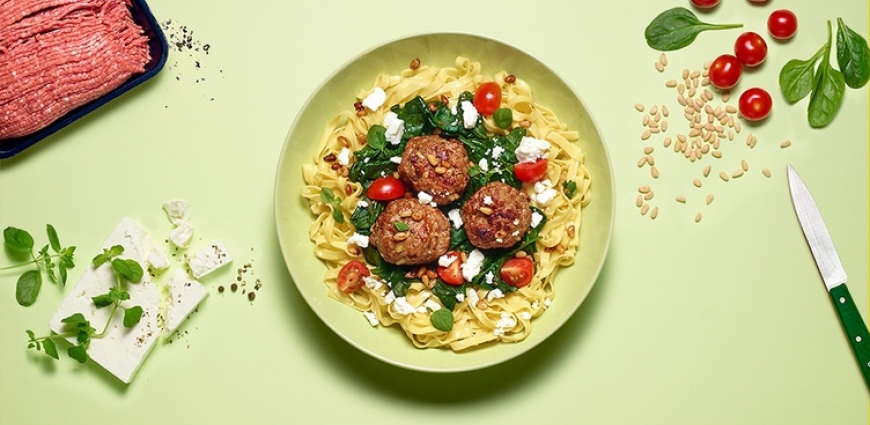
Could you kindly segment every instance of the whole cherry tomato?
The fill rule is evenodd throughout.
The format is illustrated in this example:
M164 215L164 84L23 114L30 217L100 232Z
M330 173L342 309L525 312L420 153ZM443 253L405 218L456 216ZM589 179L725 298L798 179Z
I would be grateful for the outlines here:
M370 272L365 264L358 260L351 260L340 269L337 279L337 283L340 290L346 293L352 293L361 287L364 283L363 277L370 276Z
M696 7L701 9L705 9L714 7L718 4L720 0L691 0L691 3Z
M742 93L738 102L739 110L746 120L752 121L756 121L764 119L770 114L772 107L772 98L768 92L761 88L753 87Z
M404 184L398 179L392 176L384 176L374 180L366 191L366 195L371 199L377 201L388 201L396 199L403 196L405 192Z
M534 263L529 257L515 258L517 257L507 260L500 269L500 277L508 284L515 287L522 287L528 285L531 281L534 275Z
M739 60L734 55L724 54L716 58L712 63L708 71L710 81L717 89L726 90L735 86L739 80L742 74L742 66Z
M760 65L765 60L768 49L767 44L763 38L758 34L754 32L745 32L738 37L735 43L734 49L736 58L745 66L752 67Z
M462 262L460 253L457 251L451 251L445 254L447 256L454 259L449 266L437 266L437 272L440 278L446 283L452 285L460 285L464 282L464 278L462 274L461 267Z
M767 23L768 30L772 37L783 40L788 39L794 36L797 30L797 18L795 14L789 10L785 9L780 9L772 12L769 16Z
M533 162L519 163L514 166L514 172L518 180L525 182L534 182L540 179L546 173L548 162L547 158L540 158Z
M473 104L480 114L487 115L487 116L491 115L501 106L502 94L500 86L494 82L485 82L478 87L473 98Z

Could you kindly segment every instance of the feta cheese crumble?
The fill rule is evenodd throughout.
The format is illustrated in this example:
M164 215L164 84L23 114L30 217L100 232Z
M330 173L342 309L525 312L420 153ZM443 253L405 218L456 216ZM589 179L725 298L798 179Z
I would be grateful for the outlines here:
M462 274L466 281L472 281L473 278L479 274L485 258L484 254L479 249L474 249L468 256L467 260L459 266L461 267Z
M505 295L502 290L501 290L497 288L488 292L486 298L488 302L490 302L495 299L502 298L504 298Z
M385 285L383 281L376 277L371 275L363 277L364 284L369 288L375 290L379 290Z
M370 311L366 311L362 313L367 320L372 327L376 327L380 324L374 312Z
M505 334L505 331L511 329L516 326L517 322L515 318L509 313L503 311L499 320L496 324L496 328L493 331L495 335L502 336Z
M369 236L360 234L355 232L347 241L347 245L355 245L361 248L367 248L369 244Z
M531 219L531 223L530 223L532 228L537 228L543 220L544 216L537 212L533 212L532 215Z
M454 263L458 258L456 255L443 254L443 255L439 257L438 264L439 266L444 267L448 267Z
M461 103L463 110L463 116L464 128L469 129L474 128L477 123L479 117L479 113L478 111L471 101L461 101Z
M170 233L169 238L171 242L180 248L186 248L192 238L194 230L193 224L189 221L183 219Z
M350 162L350 149L346 147L343 147L337 156L337 160L340 165L342 165L347 166Z
M417 312L417 309L407 301L406 297L397 297L392 304L396 312L401 315L406 315L411 314Z
M423 204L430 204L432 203L434 199L431 195L426 192L422 191L419 191L417 195L419 202Z
M188 265L192 273L195 278L200 278L231 262L232 258L229 253L223 242L218 241L194 254L188 261Z
M546 158L547 153L551 146L549 142L532 137L524 136L515 151L515 153L519 163L535 162L540 158Z
M398 118L397 114L391 111L386 113L384 117L383 125L386 129L385 136L387 141L394 145L400 144L404 133L404 121Z
M387 97L385 91L379 87L375 87L373 91L362 100L362 105L372 111L375 111L385 103Z
M455 208L448 211L448 217L452 224L455 229L458 229L464 225L461 215L460 209Z
M400 156L395 156L390 158L390 162L397 164L400 164L402 161L402 157Z
M190 205L189 201L181 199L175 199L163 203L163 208L172 224L177 225L184 221L188 220Z
M467 288L466 293L466 298L468 301L469 306L476 307L479 302L479 296L476 290L471 288Z
M545 179L542 181L536 182L534 185L534 189L535 193L532 197L535 202L542 206L546 206L559 194L553 187L552 183L549 179Z

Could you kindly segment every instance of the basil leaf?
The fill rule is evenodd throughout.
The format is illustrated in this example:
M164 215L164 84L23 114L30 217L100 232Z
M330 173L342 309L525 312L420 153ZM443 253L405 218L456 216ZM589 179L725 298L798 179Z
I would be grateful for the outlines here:
M22 253L29 253L33 250L34 242L32 236L27 231L12 227L7 227L4 231L4 241L6 246L12 251Z
M394 225L397 231L402 232L408 231L410 228L408 224L403 222L395 222Z
M562 183L563 191L568 199L572 199L576 195L577 187L577 183L572 180L568 180Z
M385 139L386 128L381 125L375 124L369 128L367 134L366 143L368 148L376 150L382 150L386 145L386 137Z
M142 307L137 305L126 309L124 316L123 323L125 327L130 328L136 325L140 321L143 311Z
M433 312L430 316L430 321L435 328L442 331L447 332L451 331L453 327L454 323L454 317L451 311L446 309L447 308L443 308Z
M55 359L59 359L58 351L54 342L50 338L46 338L42 343L46 354Z
M47 229L47 233L51 247L55 252L61 252L61 247L57 233L53 226L49 223L46 227Z
M829 20L828 25L828 41L823 58L817 73L815 86L813 92L810 97L810 101L808 109L808 119L811 127L816 128L820 128L825 126L831 122L838 111L845 91L845 82L843 74L830 66L831 40L831 24Z
M87 323L87 321L82 313L75 313L61 320L61 322L74 327L78 326L81 323Z
M684 7L675 7L659 14L646 28L644 34L648 45L654 49L664 51L676 50L690 45L700 32L711 30L720 30L743 27L743 24L712 24L701 22L694 13Z
M794 103L804 98L812 91L815 81L815 71L814 67L815 63L824 51L823 47L811 59L804 61L795 59L788 62L782 69L779 76L779 81L781 90L787 102Z
M837 59L840 70L844 76L845 84L853 88L859 88L864 86L870 79L870 49L866 40L859 34L844 24L841 18L838 18L837 44Z
M512 110L509 108L498 108L493 114L493 119L495 123L499 128L504 129L509 128L513 121Z
M88 358L85 348L81 346L73 346L68 348L67 353L69 357L74 359L80 363L85 363Z
M332 205L336 202L337 198L332 190L324 186L321 190L321 195L320 193L321 200L325 203Z
M108 293L92 297L92 301L97 308L100 308L108 306L114 303L117 299L116 293L111 290Z
M19 304L23 306L29 306L34 303L40 290L42 282L42 278L39 270L28 270L19 277L16 287L16 299Z
M139 282L143 276L143 270L140 264L134 260L130 259L114 259L111 263L113 270L122 278L130 282Z

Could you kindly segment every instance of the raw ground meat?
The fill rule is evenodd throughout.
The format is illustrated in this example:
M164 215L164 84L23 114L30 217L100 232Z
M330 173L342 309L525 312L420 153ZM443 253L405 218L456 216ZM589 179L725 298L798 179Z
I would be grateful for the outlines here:
M132 19L129 0L0 0L0 140L28 135L45 127L72 110L102 96L121 85L134 74L144 72L144 67L150 60L148 41L142 30Z

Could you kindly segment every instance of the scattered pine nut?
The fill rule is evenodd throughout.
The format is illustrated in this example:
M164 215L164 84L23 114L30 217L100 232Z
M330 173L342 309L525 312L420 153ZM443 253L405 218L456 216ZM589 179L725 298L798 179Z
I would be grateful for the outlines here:
M639 103L636 103L634 107L639 112L643 112L645 108L643 104Z
M651 166L650 169L651 176L655 179L658 179L659 177L659 172L657 167L655 166Z
M676 197L676 201L682 203L686 203L686 198L683 196L681 195Z
M658 215L658 207L654 207L650 213L650 217L651 219L655 219Z
M780 145L781 148L786 148L790 146L791 145L791 141L789 140L784 140Z
M669 80L665 83L666 87L670 88L674 88L677 87L677 81L673 79L672 79L670 80Z
M719 175L722 180L727 182L728 180L729 182L729 175L723 171L719 173Z
M666 121L662 121L661 126L661 131L663 132L667 131L668 125L668 121L664 120Z
M744 160L741 160L741 167L744 172L748 171L749 169L748 163Z
M654 196L654 192L650 191L650 192L643 196L644 200L648 200L647 201L651 200Z
M739 169L735 171L734 171L731 176L733 178L738 178L742 176L743 176L744 172L743 169Z
M704 177L708 177L710 173L711 169L711 165L710 167L709 165L704 168L703 173Z
M638 193L636 200L636 207L640 208L643 204L643 196L639 194Z
M771 173L769 169L765 168L762 169L762 173L765 177L769 178L771 177Z
M655 165L655 158L651 155L647 155L647 163L651 165Z
M702 184L700 180L696 178L693 181L694 186L700 188Z
M722 101L724 102L728 102L730 99L730 91L726 91L722 93ZM736 113L736 108L735 111Z
M669 137L666 137L663 141L663 147L667 148L671 145L672 141L673 140Z
M715 150L710 154L714 157L717 158L721 158L722 156L722 155L721 151L717 150Z
M644 148L644 152L647 156L648 155L654 152L654 148L651 146L649 146Z
M700 212L698 212L695 217L695 222L698 223L701 221L702 216Z
M641 139L644 140L644 141L649 139L651 135L651 131L648 129L641 134Z
M666 105L662 105L661 111L664 117L668 117L669 115L669 110L667 106Z
M646 185L638 187L638 191L639 193L644 194L649 193L651 190L650 186Z
M649 209L649 205L647 204L643 204L640 210L641 215L646 215Z
M663 64L660 62L656 62L655 65L656 70L660 72L663 72L664 70L664 64Z
M666 66L668 63L668 61L665 53L661 53L660 55L659 62Z
M713 194L708 194L706 198L706 203L707 205L711 204L714 199L714 198Z
M651 116L655 116L658 112L658 107L657 105L653 105L650 109L649 115Z
M638 167L641 168L645 165L647 164L647 162L648 156L644 156L642 157L641 157L637 164Z

